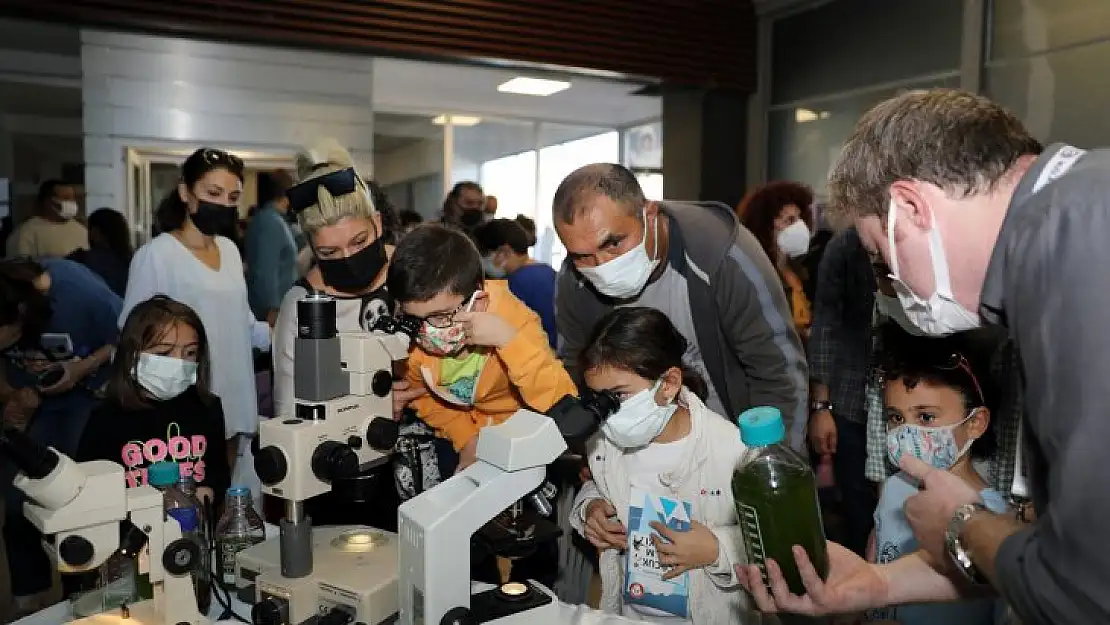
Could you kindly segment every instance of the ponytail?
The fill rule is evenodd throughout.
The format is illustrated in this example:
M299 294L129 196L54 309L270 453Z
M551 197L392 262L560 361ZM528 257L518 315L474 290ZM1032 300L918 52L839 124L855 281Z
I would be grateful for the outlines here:
M681 368L683 386L704 402L708 397L708 386L706 381L700 373L688 365L684 364Z

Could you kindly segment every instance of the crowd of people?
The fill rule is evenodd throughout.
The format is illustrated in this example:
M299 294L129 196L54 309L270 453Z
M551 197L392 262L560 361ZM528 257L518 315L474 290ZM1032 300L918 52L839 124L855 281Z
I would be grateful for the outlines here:
M250 482L249 444L262 418L292 415L297 302L311 292L335 298L339 331L370 330L382 315L403 315L420 323L409 357L394 383L394 417L417 442L361 507L339 503L342 488L311 503L314 521L395 526L396 505L475 463L479 432L525 408L544 413L565 395L608 394L620 403L587 446L569 509L556 510L593 547L602 610L642 621L707 625L758 622L756 611L859 622L1001 624L1098 623L1110 621L1110 563L1097 527L1105 510L1099 455L1110 426L1098 413L1101 375L1110 369L1100 321L1106 291L1098 287L1110 156L1063 145L1041 146L1011 113L979 95L939 89L902 93L863 116L830 175L825 206L806 185L782 180L753 189L739 206L648 200L632 172L617 164L587 164L562 180L549 210L568 259L558 269L534 261L535 225L529 218L498 219L496 201L473 181L453 187L435 224L394 208L378 185L360 175L341 142L325 139L298 154L295 172L270 172L259 180L259 204L241 238L237 234L245 165L231 153L203 147L184 161L179 184L158 209L159 234L133 252L127 222L108 208L79 221L74 188L54 181L43 184L36 215L16 228L0 268L0 394L4 423L81 460L105 459L124 464L128 486L142 485L148 465L169 458L185 464L218 505L229 484ZM734 418L762 405L781 413L788 447L827 472L823 497L830 569L820 576L803 549L793 552L805 594L790 591L779 562L761 560L742 539L730 480L747 453ZM39 608L53 577L8 470L4 540L18 610ZM630 578L641 494L680 501L690 517L682 530L652 523L656 575L683 590L661 607L645 602ZM558 583L559 555L543 548L513 562L509 577ZM478 554L475 578L504 578L487 554Z

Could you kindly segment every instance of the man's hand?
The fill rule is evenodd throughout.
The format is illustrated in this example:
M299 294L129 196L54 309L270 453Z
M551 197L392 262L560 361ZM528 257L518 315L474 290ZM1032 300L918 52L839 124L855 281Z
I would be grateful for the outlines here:
M393 410L393 419L399 422L403 410L412 401L417 398L427 394L427 389L423 385L419 386L414 386L407 380L398 380L393 382L392 390Z
M611 518L616 515L616 510L608 500L598 498L588 501L586 509L586 521L584 529L584 534L588 541L600 551L609 549L624 550L627 545L627 537L625 528L619 521Z
M906 501L905 508L906 517L913 530L921 548L929 554L933 561L942 565L950 562L945 542L945 536L950 521L958 508L969 503L981 502L981 495L962 479L950 472L934 468L915 457L904 455L900 463L901 469L921 482L921 490Z
M794 546L793 554L807 594L803 596L794 595L790 590L779 566L771 558L766 561L770 591L764 583L759 567L755 565L736 566L736 573L740 582L752 595L759 609L766 613L786 612L816 616L850 613L884 605L888 592L888 582L877 567L868 563L851 551L831 541L827 543L829 563L829 573L826 580L822 581L803 548Z
M690 530L682 532L673 530L658 522L651 522L650 526L658 533L652 537L661 564L671 568L663 575L662 580L669 580L690 570L709 566L718 560L719 544L716 536L703 524L693 520Z
M486 346L500 348L508 344L516 335L519 331L498 315L490 312L462 312L455 315L454 320L463 325L466 332L466 343L475 346Z
M830 455L835 454L837 445L837 429L834 417L828 409L822 409L813 413L810 418L808 430L810 442L815 452L820 455Z
M47 387L40 387L39 390L43 395L59 395L67 392L71 390L90 373L89 363L84 359L75 359L56 364L54 368L59 369L63 372L61 378L53 384Z
M477 434L473 436L459 452L459 461L456 470L456 474L464 470L477 461L476 452L479 436Z
M3 407L3 423L24 431L41 402L40 394L33 388L28 387L14 390Z

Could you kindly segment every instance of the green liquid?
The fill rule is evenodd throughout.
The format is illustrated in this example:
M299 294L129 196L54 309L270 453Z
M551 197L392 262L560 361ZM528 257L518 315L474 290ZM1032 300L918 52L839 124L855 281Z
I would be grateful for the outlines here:
M802 545L822 580L828 575L828 555L813 473L807 469L788 467L759 458L734 472L732 480L732 490L746 547L751 563L759 565L766 584L767 580L765 558L774 559L779 566L792 592L803 596L805 592L792 551L794 545Z

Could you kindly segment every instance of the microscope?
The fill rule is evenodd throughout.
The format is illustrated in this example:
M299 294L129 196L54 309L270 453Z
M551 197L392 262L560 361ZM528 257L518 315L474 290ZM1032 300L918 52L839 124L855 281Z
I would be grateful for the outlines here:
M176 520L163 514L163 494L148 485L127 489L123 466L107 461L77 463L53 449L43 446L18 430L6 428L0 434L0 448L19 470L13 484L30 498L24 505L24 514L44 536L44 545L56 567L62 573L93 571L118 551L125 556L134 557L146 547L149 551L149 576L154 589L153 599L122 607L120 617L143 624L204 625L210 622L199 612L190 572L200 555L199 546L193 541L182 537L181 529ZM75 625L95 625L115 617L99 615L71 622Z
M458 625L482 623L558 623L561 607L551 591L534 582L508 584L472 592L469 557L460 557L459 548L469 549L471 535L543 485L547 467L569 448L582 449L586 438L597 429L598 424L619 408L619 400L609 392L583 398L564 397L545 415L521 409L503 423L480 430L476 463L430 490L402 504L399 510L400 558L400 590L399 605L401 625Z
M396 441L399 427L392 417L393 362L407 358L410 339L419 328L414 321L383 316L371 332L337 332L335 299L312 293L298 302L294 381L295 411L291 418L278 417L260 424L254 463L265 493L284 499L285 509L278 539L266 541L237 554L238 583L242 589L254 585L252 620L260 625L299 625L311 620L319 625L342 625L353 622L375 625L397 613L397 535L367 527L330 527L313 529L304 509L305 500L330 491L336 481L346 480L385 462Z

